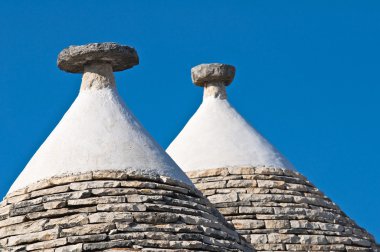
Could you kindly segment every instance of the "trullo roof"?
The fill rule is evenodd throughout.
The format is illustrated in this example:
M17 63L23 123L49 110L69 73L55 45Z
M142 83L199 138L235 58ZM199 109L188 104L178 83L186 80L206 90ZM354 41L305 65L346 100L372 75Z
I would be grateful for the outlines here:
M227 64L202 64L192 68L192 77L194 84L205 87L203 102L199 108L176 138L174 140L167 149L167 152L184 171L189 171L223 167L238 166L265 166L279 168L294 169L292 164L236 111L232 105L228 102L225 87L231 83L233 79L235 71L235 67L228 65Z
M111 43L95 43L90 45L69 47L61 52L58 58L58 66L63 70L69 72L83 72L81 89L77 98L50 135L34 155L12 186L9 192L19 189L39 180L59 175L97 170L138 170L148 174L163 175L177 179L191 185L191 183L184 173L147 132L120 98L116 89L113 72L123 70L138 64L138 57L136 51L132 48Z

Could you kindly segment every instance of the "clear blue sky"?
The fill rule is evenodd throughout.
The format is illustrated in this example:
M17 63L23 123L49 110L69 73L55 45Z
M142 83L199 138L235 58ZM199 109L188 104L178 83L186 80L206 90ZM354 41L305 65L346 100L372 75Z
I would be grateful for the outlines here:
M233 64L237 69L235 81L228 89L230 102L265 136L294 163L297 168L340 206L352 218L380 239L380 147L380 97L380 1L372 1L168 1L4 1L0 1L0 160L0 196L4 195L33 154L59 121L78 93L81 75L62 73L56 66L56 58L61 49L70 45L94 42L114 41L135 47L140 55L140 65L130 70L116 74L119 90L129 107L161 145L166 148L201 103L202 90L191 83L190 68L200 63L221 62Z

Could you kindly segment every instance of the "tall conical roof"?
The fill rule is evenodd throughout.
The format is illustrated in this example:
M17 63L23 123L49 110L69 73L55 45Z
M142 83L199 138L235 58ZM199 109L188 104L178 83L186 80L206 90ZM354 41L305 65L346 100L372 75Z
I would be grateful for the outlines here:
M137 65L139 61L136 51L128 46L121 46L114 43L96 43L83 46L72 46L62 51L58 58L58 66L65 71L75 73L83 73L81 88L77 98L56 127L29 162L12 186L9 192L19 189L39 180L58 175L97 170L139 170L149 174L157 174L172 177L189 184L192 184L183 172L154 140L138 121L121 99L116 89L113 71L120 71Z
M228 102L225 87L232 82L235 72L235 68L229 65L213 63L215 64L202 64L192 68L192 77L193 81L196 85L204 87L204 96L202 104L183 129L170 145L167 149L168 153L184 171L188 171L231 166L243 166L247 165L256 166L267 166L271 167L293 169L292 164L236 111L232 105Z
M374 237L348 217L338 206L327 197L302 175L292 169L292 165L266 140L244 120L226 100L225 86L232 81L234 70L232 66L217 64L199 65L191 70L194 83L205 87L204 102L182 131L170 146L167 151L180 166L185 170L194 183L235 228L253 247L257 251L378 251Z
M124 251L254 251L250 247L206 198L200 193L177 165L149 135L124 104L117 94L112 71L121 71L138 63L137 53L131 48L111 43L104 43L66 48L59 56L58 67L69 72L84 72L81 90L77 99L56 128L41 147L16 181L11 190L0 204L0 251Z

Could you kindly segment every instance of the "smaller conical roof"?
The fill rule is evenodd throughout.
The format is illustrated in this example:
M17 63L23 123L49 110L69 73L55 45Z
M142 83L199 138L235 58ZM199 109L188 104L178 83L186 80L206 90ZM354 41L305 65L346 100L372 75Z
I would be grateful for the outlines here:
M120 71L138 64L138 57L136 51L132 48L112 43L95 43L82 46L72 46L62 51L58 58L58 67L64 71L83 74L81 89L77 98L50 135L34 155L12 186L9 192L22 188L30 184L49 177L67 174L100 170L121 170L140 171L147 174L168 176L182 181L190 185L193 185L184 173L147 132L124 103L118 94L114 80L113 71Z
M232 82L236 70L233 66L222 64L202 64L192 68L192 77L194 84L205 87L203 102L199 108L176 138L174 140L167 149L167 152L182 169L187 172L189 171L223 167L244 166L264 166L277 168L294 169L292 164L236 111L232 105L228 102L225 87Z

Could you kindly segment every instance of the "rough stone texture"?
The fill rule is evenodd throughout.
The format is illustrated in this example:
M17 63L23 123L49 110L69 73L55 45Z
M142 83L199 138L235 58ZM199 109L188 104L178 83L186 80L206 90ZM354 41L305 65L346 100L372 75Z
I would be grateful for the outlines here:
M0 251L135 251L254 251L202 194L194 188L182 182L161 176L153 176L127 173L122 171L95 171L90 173L51 178L34 184L27 188L8 194L4 201L0 203ZM264 221L260 223L250 223L249 226L263 225Z
M290 170L259 167L232 167L188 172L187 174L192 180L197 188L201 190L243 237L252 244L257 251L380 251L376 244L373 236L368 233L341 211L339 207L328 198L304 177L300 174Z
M235 67L231 65L216 63L210 64L201 64L196 66L191 69L191 75L193 83L199 86L204 86L209 83L222 83L226 86L230 84L233 80L235 75Z
M84 70L84 66L93 63L108 63L112 65L113 71L121 71L132 67L139 64L139 59L137 53L133 48L126 46L110 42L104 43L93 43L85 45L77 46L71 46L61 51L58 57L57 62L58 67L62 70L67 72L76 73L82 73Z

